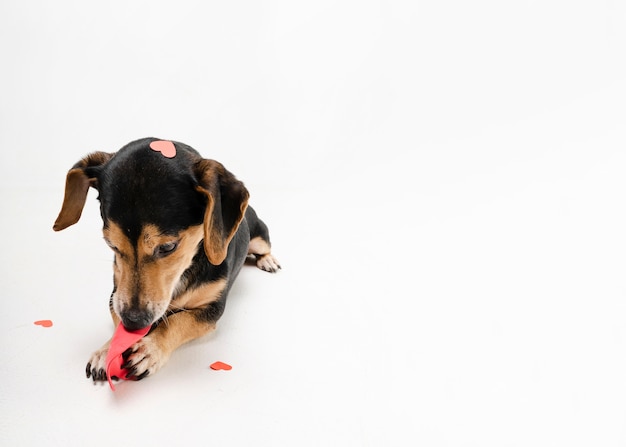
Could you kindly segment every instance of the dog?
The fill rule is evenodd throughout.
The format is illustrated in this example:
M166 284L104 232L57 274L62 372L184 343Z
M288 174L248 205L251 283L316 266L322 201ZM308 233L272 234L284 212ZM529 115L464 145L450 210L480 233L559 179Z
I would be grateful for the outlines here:
M183 344L213 331L224 311L228 292L246 260L251 259L260 269L274 273L282 267L272 254L268 228L248 204L249 193L243 183L217 161L205 159L194 149L182 143L150 138L145 138L130 143L114 153L93 152L75 164L67 173L63 203L53 229L59 231L79 222L90 186L97 190L103 224L104 240L114 253L113 268L113 290L108 303L115 327L121 322L129 332L150 326L150 332L124 353L122 368L127 369L127 379L140 380L158 371L168 360L172 352ZM107 380L105 361L111 340L93 353L87 364L86 375L95 382Z

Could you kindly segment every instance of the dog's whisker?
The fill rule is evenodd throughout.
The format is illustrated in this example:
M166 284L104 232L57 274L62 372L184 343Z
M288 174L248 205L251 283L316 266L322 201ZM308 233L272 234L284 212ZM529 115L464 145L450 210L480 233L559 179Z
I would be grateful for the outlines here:
M185 312L189 312L190 310L190 309L180 306L174 305L176 304L171 303L169 306L168 310L172 313Z
M167 313L163 315L162 320L165 325L169 327L169 320L168 315Z

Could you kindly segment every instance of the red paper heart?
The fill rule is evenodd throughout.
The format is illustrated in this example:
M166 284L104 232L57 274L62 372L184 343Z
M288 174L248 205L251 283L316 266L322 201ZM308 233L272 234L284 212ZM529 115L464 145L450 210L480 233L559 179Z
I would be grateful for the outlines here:
M120 322L112 338L105 362L108 381L112 390L116 391L112 381L113 375L119 379L126 379L127 370L120 367L124 362L122 354L130 347L147 334L151 328L151 325L136 331L128 331Z
M44 327L49 327L53 326L53 322L50 320L37 320L39 321L35 321L34 324L37 325Z
M210 365L210 368L214 370L231 370L232 368L232 366L227 364L220 361L217 361Z
M170 141L157 140L159 141L154 141L150 143L150 148L155 151L163 153L161 154L168 158L173 158L176 154L176 149L173 143Z

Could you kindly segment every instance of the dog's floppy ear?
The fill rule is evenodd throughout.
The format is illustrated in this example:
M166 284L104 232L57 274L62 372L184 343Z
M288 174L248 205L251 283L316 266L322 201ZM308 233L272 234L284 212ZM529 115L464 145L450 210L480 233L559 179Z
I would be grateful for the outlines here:
M90 168L96 168L104 165L113 157L114 153L96 152L87 156L75 164L68 173L66 179L64 198L62 208L53 226L54 231L60 231L76 223L80 218L86 199L89 187L97 187L95 175L95 170Z
M207 197L207 204L204 219L204 246L206 254L211 264L220 265L226 257L228 245L235 234L243 218L248 204L249 194L243 183L236 179L234 175L224 168L222 164L213 160L203 159L196 163L194 169L199 185L196 189Z

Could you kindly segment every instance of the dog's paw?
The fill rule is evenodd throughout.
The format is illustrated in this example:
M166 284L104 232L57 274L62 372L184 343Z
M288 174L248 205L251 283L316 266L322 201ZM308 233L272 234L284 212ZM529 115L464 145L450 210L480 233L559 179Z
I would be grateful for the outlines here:
M281 267L277 259L270 253L263 255L257 255L256 264L259 269L269 272L274 273L278 271Z
M109 347L109 341L103 347L93 353L87 365L86 370L86 374L87 378L92 378L94 382L99 381L107 381L106 366L106 359Z
M123 354L124 362L121 367L128 370L126 379L133 380L140 380L157 371L167 362L169 356L161 349L151 336L146 336L136 343Z

